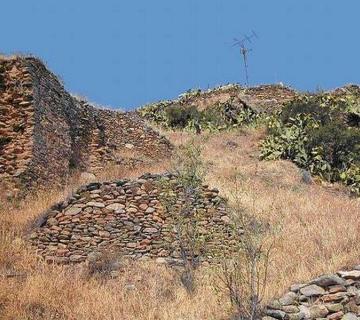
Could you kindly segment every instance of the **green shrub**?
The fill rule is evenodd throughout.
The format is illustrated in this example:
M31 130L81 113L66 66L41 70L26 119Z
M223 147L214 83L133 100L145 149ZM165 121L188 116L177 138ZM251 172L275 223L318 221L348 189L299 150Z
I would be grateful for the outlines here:
M345 126L338 122L334 122L309 131L309 138L306 144L306 148L308 153L312 151L313 149L321 146L323 150L323 154L324 160L330 163L332 168L335 168L341 170L345 169L349 163L355 163L360 164L360 131L357 129Z
M346 105L346 101L356 101L325 96L310 97L300 98L288 104L280 113L268 118L268 137L262 142L260 158L268 160L281 159L290 159L300 167L308 169L312 173L332 182L341 181L350 187L351 191L360 194L360 129L349 125L347 117L350 111L355 109L352 105Z
M309 115L313 119L320 122L322 124L326 124L332 121L340 116L338 111L333 109L327 105L323 105L318 97L301 97L288 104L287 104L281 112L281 120L283 123L287 123L296 118L296 116L303 114Z
M318 127L318 122L308 115L300 114L290 120L285 124L275 116L269 119L269 136L262 142L260 155L261 159L272 160L278 159L280 158L293 160L295 163L301 167L306 167L308 164L308 155L305 147L308 140L307 132L308 128L314 128Z
M190 120L195 120L199 118L199 113L196 107L194 106L189 106L191 107L180 105L172 105L167 107L166 112L167 119L168 125L172 128L185 128L188 124Z
M351 192L352 192L359 195L360 193L360 166L353 165L341 172L339 176L341 181L350 187Z
M223 110L220 105L216 105L214 106L206 109L201 112L201 124L205 125L210 124L215 127L221 127L226 125L227 121L226 117Z
M200 111L195 105L189 106L186 102L182 103L178 101L174 102L169 101L165 101L145 106L138 110L138 113L144 118L156 124L166 128L175 129L185 129L198 132L203 130L210 131L217 131L235 128L243 125L256 124L260 114L250 108L242 105L230 98L227 102L219 102L210 107ZM198 94L197 92L193 92L192 95Z
M156 103L147 105L139 109L138 112L140 116L158 125L165 126L167 125L167 118L165 110L171 103L168 101L163 101Z

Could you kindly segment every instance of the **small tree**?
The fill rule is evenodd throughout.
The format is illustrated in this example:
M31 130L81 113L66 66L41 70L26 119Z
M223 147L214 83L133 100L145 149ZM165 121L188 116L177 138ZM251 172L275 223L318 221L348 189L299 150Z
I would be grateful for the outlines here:
M195 290L194 275L194 270L199 266L199 257L203 250L203 244L198 232L198 212L196 206L199 202L203 176L204 176L204 165L201 159L201 151L200 147L191 142L181 148L174 158L173 165L173 170L182 189L180 198L177 193L169 191L164 194L162 201L167 211L173 215L175 235L179 245L180 255L183 262L184 268L180 278L188 293L192 294ZM174 205L178 202L182 202L179 208ZM169 190L172 188L166 187L164 188Z
M171 105L166 108L166 113L168 124L170 128L177 128L184 129L188 124L191 120L193 120L197 122L199 118L199 113L198 109L194 106L187 106L175 104Z
M234 319L239 320L254 320L260 317L261 302L266 288L268 271L268 267L271 250L273 245L273 241L268 239L271 230L267 222L256 218L248 213L246 209L241 204L241 200L237 189L234 196L235 204L229 208L233 223L234 231L239 239L237 248L237 252L233 254L231 258L224 257L221 266L221 273L220 278L223 283L228 294L231 304L235 308Z

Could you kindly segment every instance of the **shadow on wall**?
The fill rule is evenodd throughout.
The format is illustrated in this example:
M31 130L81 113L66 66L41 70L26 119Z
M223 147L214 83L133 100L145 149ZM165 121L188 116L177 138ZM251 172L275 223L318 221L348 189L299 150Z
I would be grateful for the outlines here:
M64 87L59 81L44 65L40 60L32 57L13 57L0 59L0 103L1 107L0 120L0 133L2 137L0 141L0 177L10 189L14 189L21 193L32 187L43 185L60 185L66 182L72 171L86 171L94 172L103 169L106 164L124 164L118 153L130 146L137 157L151 161L157 161L168 156L172 149L170 143L166 139L150 128L138 117L132 113L125 113L109 110L98 109L83 100L78 100L65 91Z

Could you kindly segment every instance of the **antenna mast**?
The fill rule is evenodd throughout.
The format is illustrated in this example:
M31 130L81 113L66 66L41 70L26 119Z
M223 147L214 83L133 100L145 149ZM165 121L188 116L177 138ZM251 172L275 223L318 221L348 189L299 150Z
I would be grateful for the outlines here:
M258 39L258 37L257 35L253 30L250 35L246 35L240 40L234 38L234 42L233 46L238 46L240 49L240 53L243 59L245 72L246 82L246 86L249 86L248 63L248 53L252 51L253 50L249 48L245 45L248 41L248 43L252 43L251 39L252 40L254 38Z

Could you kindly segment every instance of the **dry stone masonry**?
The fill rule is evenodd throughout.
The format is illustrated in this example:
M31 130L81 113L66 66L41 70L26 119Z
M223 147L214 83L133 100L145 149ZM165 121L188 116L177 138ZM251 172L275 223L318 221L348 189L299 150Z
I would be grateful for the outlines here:
M92 183L80 188L71 198L54 206L45 214L45 218L30 236L31 243L48 262L65 263L80 262L102 251L114 251L127 257L136 258L157 258L160 262L175 261L180 258L179 238L175 228L177 215L184 202L184 189L175 176L170 174L160 175L147 174L136 180L122 180L114 182L98 183ZM201 245L202 250L201 254L204 259L210 259L222 252L227 252L236 242L232 232L230 220L226 213L226 208L224 200L220 198L216 189L210 189L204 185L200 191L200 196L192 200L191 207L196 208L197 240ZM172 206L171 210L167 210L163 200L170 193L174 195L176 201Z
M290 290L279 299L272 301L267 307L263 320L296 320L309 319L348 320L360 320L360 265L353 270L349 271L340 271L336 274L324 275L317 278L305 284L301 284L293 285Z
M0 185L16 191L24 191L31 186L45 184L60 184L66 181L71 172L86 170L92 172L100 171L106 164L125 165L133 165L140 162L151 161L157 161L168 156L171 149L170 143L149 127L134 113L126 113L96 108L84 100L78 99L68 94L55 75L50 72L39 59L31 57L0 58Z
M32 148L33 148L34 120L33 95L33 84L31 74L22 61L17 59L13 60L3 59L0 63L0 181L8 177L19 177L27 168L33 157Z
M96 172L104 168L105 164L110 164L130 166L134 166L152 161L158 161L162 159L168 158L171 153L172 147L168 141L154 130L145 124L143 120L134 112L121 113L110 110L97 109L86 101L82 100L78 100L82 108L93 117L95 128L90 135L91 137L89 145L89 154L87 166L92 171Z

